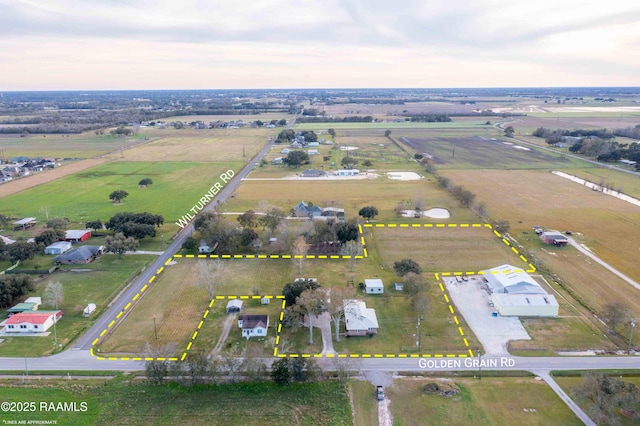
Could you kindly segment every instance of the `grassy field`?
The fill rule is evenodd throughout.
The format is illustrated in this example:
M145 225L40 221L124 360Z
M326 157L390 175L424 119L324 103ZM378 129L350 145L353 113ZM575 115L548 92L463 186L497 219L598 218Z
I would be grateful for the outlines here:
M572 230L576 239L587 246L601 258L631 277L640 278L640 265L630 253L637 252L637 246L633 238L627 236L640 233L640 214L636 206L591 190L543 171L481 171L477 172L449 171L445 174L455 182L465 186L488 204L490 217L508 220L511 224L511 232L519 241L556 274L591 306L597 309L611 300L628 301L637 300L637 291L570 247L557 249L545 245L531 232L531 226L539 225L549 229ZM637 302L629 304L639 313Z
M172 128L161 129L145 128L140 132L152 141L144 145L127 150L114 152L106 157L112 160L121 161L207 162L216 163L235 161L240 161L244 163L256 154L267 142L268 137L277 135L276 129L254 128L246 128L234 130L222 129L199 130L189 129L176 130Z
M108 303L120 290L124 285L135 277L154 257L146 255L138 255L126 256L121 259L114 255L104 255L92 263L81 267L86 272L72 272L71 269L77 269L80 265L71 265L63 266L61 270L43 278L37 282L35 291L27 296L42 296L44 289L49 281L60 282L63 287L64 300L58 308L63 310L64 315L57 326L58 343L65 347L93 324L102 311L106 309ZM0 344L0 356L44 356L53 353L53 329L51 335L43 337L4 337L5 341ZM89 303L95 303L98 311L88 318L82 316L83 309Z
M444 191L438 188L436 184L428 178L415 181L401 181L382 177L374 179L358 180L291 181L281 180L245 181L235 192L235 197L222 206L225 211L238 212L250 209L258 210L258 205L261 200L267 200L271 204L288 211L301 200L311 201L316 205L323 207L330 206L343 207L347 218L356 217L360 208L369 205L377 206L379 213L375 220L396 220L397 216L394 210L399 202L420 199L426 201L426 208L439 207L449 210L452 218L445 222L467 222L473 220L473 216L468 209L463 208ZM415 219L420 222L425 222L429 219Z
M92 132L86 132L81 134L60 135L56 134L38 135L31 135L25 138L14 135L6 135L0 136L0 146L5 157L21 156L54 158L58 159L65 158L92 158L113 151L122 149L126 150L134 146L150 142L140 134L131 137L121 138L108 135L97 136Z
M412 425L419 424L442 425L476 424L483 425L547 425L551 424L574 425L582 424L569 409L544 382L529 378L490 378L486 377L480 380L458 378L454 381L450 379L417 379L409 378L395 380L393 386L385 390L391 401L390 406L395 425ZM444 386L456 386L460 393L448 398L437 395L426 394L421 390L425 384L434 382Z
M433 272L475 272L508 263L520 268L528 267L512 251L487 228L387 228L366 228L365 240L370 250L379 252L381 265L386 269L392 269L394 262L406 258L411 258L420 264L424 271Z
M209 303L209 297L205 289L198 286L193 276L183 276L183 270L169 266L133 309L108 337L99 343L100 353L105 354L126 353L143 354L147 343L167 348L169 352L166 356L181 355Z
M19 420L57 420L58 424L90 425L101 424L116 424L139 425L157 424L224 425L232 424L253 425L351 425L351 411L345 383L325 382L306 384L294 384L283 387L272 383L215 385L192 387L182 387L175 385L151 386L140 383L133 383L120 377L111 380L83 381L43 381L25 386L6 381L0 383L0 401L39 401L56 403L63 402L76 402L79 411L81 402L86 402L87 411L47 413L38 411L34 413L12 413L0 412L0 420L8 421Z
M378 415L377 404L375 398L375 387L368 381L353 380L349 383L350 391L352 396L354 409L355 424L359 426L378 426Z
M400 123L392 122L360 123L303 123L294 125L294 129L299 130L325 130L332 128L336 130L349 129L389 129L393 130L409 128L412 129L418 128L431 129L463 128L475 126L482 126L491 127L485 125L486 120L456 120L449 122L423 122L404 122Z
M100 218L105 221L117 212L128 211L139 212L146 211L163 215L166 223L172 223L190 210L193 206L213 184L220 181L219 175L229 169L238 170L243 166L241 162L232 162L212 164L207 163L157 162L115 162L91 168L79 173L3 198L3 214L18 217L35 217L42 221L46 220L44 209L48 209L49 217L66 217L75 222L83 222ZM130 193L120 204L113 204L108 197L111 192L120 188ZM153 178L153 185L143 189L138 188L138 182L145 177Z

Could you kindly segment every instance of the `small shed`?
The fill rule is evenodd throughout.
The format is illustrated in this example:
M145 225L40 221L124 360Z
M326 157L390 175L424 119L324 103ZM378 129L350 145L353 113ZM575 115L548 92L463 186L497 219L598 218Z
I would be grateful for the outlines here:
M22 302L24 303L19 303L8 309L7 312L9 314L18 314L18 313L34 311L38 309L38 305L34 303L26 302Z
M90 316L96 309L96 305L92 303L89 303L85 308L83 312L83 316L86 317Z
M65 241L72 242L82 242L88 240L91 236L91 231L87 229L83 230L67 230L65 233Z
M50 255L58 255L62 254L66 252L72 248L72 246L71 242L65 241L60 241L52 244L48 246L44 249L44 253Z
M384 285L381 279L365 279L364 288L366 294L380 294L384 293Z
M239 312L242 310L242 306L243 304L242 300L236 299L232 299L231 301L230 299L226 306L226 313L232 313Z
M394 290L397 291L403 291L404 284L402 283L394 283Z
M31 227L36 225L37 221L36 222L36 218L30 217L26 218L24 218L17 221L13 222L14 228L19 229L27 229Z
M269 297L262 297L261 299L261 303L262 305L266 305L270 304L271 298Z

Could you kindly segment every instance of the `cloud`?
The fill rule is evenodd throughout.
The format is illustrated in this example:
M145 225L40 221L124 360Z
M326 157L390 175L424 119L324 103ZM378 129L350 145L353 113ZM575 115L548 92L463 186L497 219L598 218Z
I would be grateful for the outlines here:
M600 0L542 0L527 3L502 0L481 0L452 5L451 0L348 0L262 0L254 2L187 0L180 1L126 0L0 0L0 47L10 62L0 63L3 89L32 84L90 84L95 88L125 84L132 88L154 82L176 88L189 81L201 87L234 87L233 83L247 87L328 86L413 86L504 85L507 81L524 85L559 85L590 80L602 85L634 84L640 67L640 58L632 53L640 46L640 13L632 2L610 0L604 9ZM159 68L174 75L150 76L149 68ZM35 62L39 66L25 74L24 67Z

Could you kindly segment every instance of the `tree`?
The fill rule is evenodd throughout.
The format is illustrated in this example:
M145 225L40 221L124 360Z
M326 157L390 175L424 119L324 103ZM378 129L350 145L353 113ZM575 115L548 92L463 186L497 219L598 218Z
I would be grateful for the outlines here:
M118 254L119 258L122 258L123 254L128 251L134 251L138 248L139 244L138 240L132 237L127 237L122 233L117 233L113 236L107 236L105 240L105 248L107 252Z
M300 150L294 150L289 152L283 161L287 166L297 168L301 165L308 163L310 159L308 153L304 151Z
M334 324L335 336L335 341L340 341L339 333L340 329L340 322L344 315L344 301L352 298L355 292L354 288L332 288L329 293L326 302L326 308Z
M43 303L47 306L52 307L57 310L58 310L64 299L64 290L62 284L59 282L48 281L43 294Z
M353 271L353 269L356 257L360 252L360 247L356 240L349 240L342 245L341 252L343 255L348 256L350 267L350 271Z
M33 258L38 250L38 246L36 243L32 243L21 241L16 241L16 242L7 246L5 250L6 255L10 261L14 262L19 261L23 261L28 260Z
M226 263L220 259L214 260L198 260L198 267L199 274L198 281L198 285L206 290L209 296L209 300L213 300L217 288L224 279L226 271Z
M9 219L6 215L2 214L0 214L0 229L5 228L9 225Z
M514 126L509 126L505 128L504 133L505 136L510 138L514 137L515 129L512 127Z
M115 203L120 203L123 199L129 195L127 191L123 190L115 190L117 191L113 191L109 196L109 199L113 201Z
M317 288L319 289L305 290L296 298L295 309L296 310L307 318L310 336L309 340L309 344L313 344L313 320L315 316L319 315L326 304L326 293L323 289Z
M285 126L287 124L287 120L285 119L280 119L277 124L280 126Z
M625 322L631 317L631 311L628 306L616 301L613 301L606 304L603 308L601 316L603 320L608 325L610 332L615 332L616 326Z
M280 223L286 216L284 211L276 207L269 210L265 215L261 217L259 221L266 230L267 228L271 234L277 227Z
M419 264L415 261L411 259L402 259L402 260L394 262L393 268L397 276L404 276L410 272L417 274L421 274L422 270Z
M53 218L46 221L46 228L50 228L56 230L66 230L69 224L69 220L66 218Z
M332 138L333 139L335 138L336 134L335 130L333 128L329 128L327 132Z
M368 220L373 219L377 214L378 216L378 211L376 207L372 206L367 206L360 209L358 214L364 218Z
M291 306L295 305L297 299L303 291L310 289L317 289L321 286L315 281L307 279L298 279L293 282L285 284L282 291L282 295L284 296L287 306Z
M474 202L476 195L470 191L466 190L463 190L460 196L460 202L461 202L463 206L468 207L472 206L473 202Z
M341 161L341 165L345 167L346 168L351 168L358 164L358 160L355 158L351 156L344 156Z
M607 424L611 425L622 424L618 416L619 410L623 409L628 412L631 412L636 422L640 415L640 390L632 383L625 382L619 378L615 377L610 377L603 373L588 373L583 378L583 383L574 389L572 396L577 402L586 407L585 412L592 420L598 424Z
M223 220L222 214L212 211L206 211L199 214L195 219L193 223L194 230L201 233L208 227L210 223L220 221L218 220Z
M176 121L173 125L175 129L182 129L184 128L184 124L180 121Z
M42 233L35 238L35 242L44 246L47 246L53 243L64 239L65 235L64 231L60 230L52 229L45 229Z
M143 178L138 184L139 186L144 187L148 186L152 184L153 184L153 180L150 178Z
M297 265L299 274L302 274L302 269L308 250L309 246L305 240L304 235L299 235L294 242L292 246L292 254L293 254L292 258L293 262Z
M340 222L335 225L335 235L338 240L341 244L345 244L348 241L354 241L358 239L358 227L356 219L353 219L347 222Z
M105 227L115 233L121 232L126 236L132 236L138 239L142 239L146 236L155 236L156 232L155 227L161 226L164 222L164 218L160 215L156 215L146 212L141 213L121 212L113 216L105 223ZM143 226L136 226L138 225L145 225Z
M35 289L33 280L30 275L22 274L6 274L4 275L0 275L0 307L5 307L13 305L20 297Z
M237 220L242 227L254 228L258 226L258 217L253 210L247 210L242 214L237 217Z
M257 125L255 126L262 127L264 124L264 122L260 120L256 120L255 124Z
M373 166L373 162L370 160L368 159L362 162L363 166L368 167L369 167Z
M103 224L100 219L98 219L96 220L87 222L84 226L88 229L93 229L94 231L103 229Z
M384 136L388 138L389 138L392 132L390 131L392 130L385 130Z
M410 296L414 296L421 292L425 291L427 287L427 283L425 279L422 275L409 272L403 278L403 293Z
M494 228L502 234L504 234L508 233L510 229L510 225L509 221L505 220L499 220L494 224Z
M413 310L417 313L420 318L423 318L429 307L429 297L427 293L423 291L420 291L413 296L411 303Z
M280 385L288 385L291 381L291 374L289 370L289 358L281 358L272 363L272 369L271 374L272 380L276 383Z

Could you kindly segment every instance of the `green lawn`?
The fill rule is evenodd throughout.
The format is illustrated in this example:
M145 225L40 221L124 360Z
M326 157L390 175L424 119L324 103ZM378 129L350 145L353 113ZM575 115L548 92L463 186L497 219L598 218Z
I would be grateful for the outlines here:
M45 222L45 212L48 208L49 217L67 217L73 222L82 222L98 219L107 220L117 212L128 211L138 212L147 211L164 216L165 222L172 223L187 213L214 184L220 182L220 174L230 169L238 171L243 163L233 162L221 164L169 162L117 162L94 167L79 173L3 198L3 214L18 217L35 217ZM130 195L119 204L114 204L108 199L110 192L121 189L127 191ZM138 188L138 182L145 177L153 178L154 184L144 189Z
M123 260L114 255L104 255L91 264L85 265L66 265L61 270L46 276L37 282L35 291L27 296L42 296L44 289L49 281L60 282L63 287L64 302L58 307L65 313L56 328L58 341L63 350L77 337L92 326L95 321L107 307L107 303L152 260L155 256L141 255L124 256ZM5 341L0 344L0 356L44 356L53 353L53 329L50 329L51 335L44 337L27 336L15 337L5 337ZM86 318L81 315L87 303L96 303L97 310L91 317ZM87 269L83 272L72 272L71 269ZM42 309L52 309L43 305Z
M76 403L78 412L55 412L14 413L0 412L0 420L6 421L21 420L56 420L58 424L88 425L105 424L145 425L152 424L227 425L231 424L252 425L351 425L351 411L345 383L323 382L307 384L294 384L283 387L270 382L215 385L203 385L195 387L182 387L175 385L152 386L141 383L130 382L119 377L111 380L79 381L41 381L23 387L12 381L0 382L0 400L13 402L24 401L36 401L39 409L41 401L47 403ZM85 403L86 410L81 410L81 403Z
M391 401L391 412L396 426L421 424L438 425L460 425L465 424L492 425L578 425L582 424L565 404L546 383L530 378L512 378L508 377L492 378L485 377L480 380L458 378L454 379L398 379L386 392ZM459 394L447 398L439 395L426 394L421 390L426 383L437 383L442 387L457 387Z

